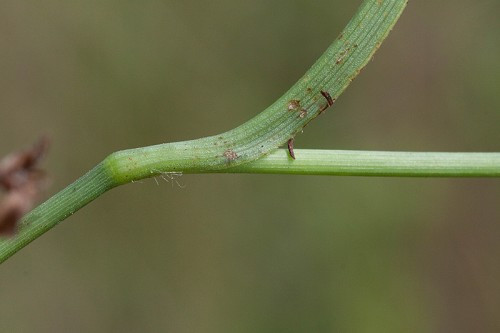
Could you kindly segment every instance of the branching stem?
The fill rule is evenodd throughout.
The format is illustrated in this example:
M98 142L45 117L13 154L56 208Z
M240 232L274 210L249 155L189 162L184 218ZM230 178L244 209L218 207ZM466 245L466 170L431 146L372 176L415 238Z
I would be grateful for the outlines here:
M26 215L20 223L17 235L11 238L0 240L0 264L29 243L108 190L122 184L171 172L197 173L228 172L352 175L418 176L499 176L499 154L407 153L295 150L297 161L292 161L285 150L275 150L303 130L309 122L327 110L366 65L401 15L408 0L365 0L341 34L303 77L278 100L257 116L233 130L214 136L194 140L119 151L110 155L89 172Z

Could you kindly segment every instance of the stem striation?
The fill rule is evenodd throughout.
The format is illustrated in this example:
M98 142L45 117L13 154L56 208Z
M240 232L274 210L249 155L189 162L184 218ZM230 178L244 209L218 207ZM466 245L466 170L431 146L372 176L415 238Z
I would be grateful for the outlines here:
M254 162L231 168L217 171L227 173L254 173L277 174L310 175L364 176L425 177L500 177L500 153L482 153L414 152L368 151L294 149L297 160L291 160L286 149L277 149L270 154Z

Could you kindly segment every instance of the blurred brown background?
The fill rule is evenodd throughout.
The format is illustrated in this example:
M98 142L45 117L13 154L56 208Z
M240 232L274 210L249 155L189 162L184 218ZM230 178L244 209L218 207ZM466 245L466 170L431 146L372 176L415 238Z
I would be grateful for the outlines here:
M409 179L250 175L184 175L179 180L185 188L149 180L112 190L14 256L0 267L0 332L474 332L500 331L500 181L496 179ZM51 194L67 185L110 153L121 149L200 137L228 130L257 114L292 85L336 37L362 1L176 1L170 0L120 1L3 0L0 5L0 156L29 145L44 132L52 138L52 147L45 165L52 179ZM411 1L401 20L368 67L324 117L312 123L296 141L296 148L439 151L500 151L499 1L448 0L444 1Z

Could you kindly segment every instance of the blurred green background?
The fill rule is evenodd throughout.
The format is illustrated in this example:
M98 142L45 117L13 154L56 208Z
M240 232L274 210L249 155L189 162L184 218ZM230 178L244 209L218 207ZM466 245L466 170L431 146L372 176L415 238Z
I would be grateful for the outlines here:
M149 180L112 190L14 256L0 267L0 332L448 332L491 332L500 330L500 181L496 179L409 179L250 175L184 175L178 179L183 187ZM0 156L31 144L41 134L49 134L53 145L44 165L53 182L47 196L67 185L110 153L121 149L200 137L228 130L256 115L291 86L319 56L347 23L361 1L176 1L170 0L120 1L2 0L0 7ZM438 151L500 151L499 1L448 0L444 1L411 1L396 28L365 70L324 117L312 123L296 141L296 148Z

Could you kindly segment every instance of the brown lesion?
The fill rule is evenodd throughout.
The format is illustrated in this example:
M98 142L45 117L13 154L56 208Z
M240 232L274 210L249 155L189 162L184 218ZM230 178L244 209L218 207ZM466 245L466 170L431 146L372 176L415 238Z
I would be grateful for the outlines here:
M12 235L16 232L18 223L23 216L33 208L43 188L45 177L44 172L37 167L48 149L49 142L47 138L43 137L33 145L31 149L23 151L12 153L0 160L0 189L6 193L0 202L0 236L8 235Z
M340 53L338 58L336 59L335 64L337 64L337 65L343 62L345 58L349 53L351 51L351 47L349 42L347 40L344 45L347 47L342 51ZM357 46L358 45L354 46L357 47Z
M294 99L289 101L287 107L288 111L295 111L299 109L300 109L300 100L296 100Z
M305 118L307 115L307 111L306 109L301 107L301 103L300 100L292 99L294 100L290 100L287 105L287 110L291 112L298 112L298 117L301 118ZM308 91L312 88L307 88L309 90Z
M238 154L234 151L231 149L227 149L223 154L224 158L225 156L227 160L229 162L236 160L238 158Z

